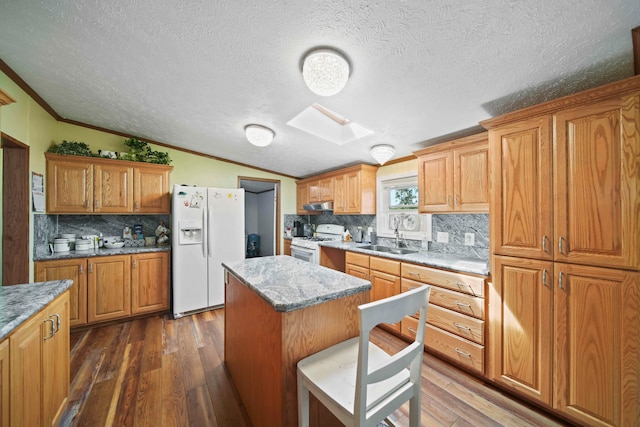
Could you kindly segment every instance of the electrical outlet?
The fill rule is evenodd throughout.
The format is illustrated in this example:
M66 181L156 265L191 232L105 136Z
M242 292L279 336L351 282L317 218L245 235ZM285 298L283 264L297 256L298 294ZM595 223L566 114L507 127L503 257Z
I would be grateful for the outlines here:
M447 232L437 232L437 242L440 243L449 243L449 236Z
M473 233L465 233L465 239L464 244L468 246L474 246L475 242L475 234Z

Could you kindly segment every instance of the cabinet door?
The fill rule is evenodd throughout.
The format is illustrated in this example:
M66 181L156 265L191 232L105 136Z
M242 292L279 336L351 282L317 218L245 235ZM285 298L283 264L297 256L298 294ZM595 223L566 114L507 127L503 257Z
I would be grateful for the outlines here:
M370 295L371 301L375 301L399 294L400 292L400 277L374 270L370 270L370 275L369 280L371 281L372 287ZM397 332L400 333L401 329L401 321L393 324L383 324L388 328Z
M47 281L71 279L74 283L69 289L69 322L71 327L80 326L87 323L87 258L79 258L77 259L66 259L50 261L39 261L34 263L36 281Z
M328 178L324 178L320 180L318 184L320 188L320 200L324 202L333 200L333 176Z
M306 214L307 212L303 207L303 205L308 203L309 201L308 188L308 184L297 184L296 198L297 204L297 214Z
M494 253L540 259L553 260L552 184L551 117L546 116L523 121L517 124L500 127L489 132L491 168L491 206L490 221L491 239Z
M346 190L347 192L346 183L346 174L342 174L334 177L334 213L344 213L346 210L346 203L347 199Z
M588 425L635 426L640 418L637 387L640 382L640 321L638 317L640 310L640 273L571 264L555 263L556 284L554 302L555 345L554 362L556 369L554 374L555 408Z
M94 167L94 212L99 213L128 213L133 212L133 167L124 166L119 164L96 164Z
M42 364L43 402L43 417L45 425L56 426L64 411L69 394L69 350L69 344L70 336L68 316L69 301L68 294L64 293L47 307L45 319L50 319L54 322L55 332L52 337L46 336L43 342ZM50 322L45 321L45 333Z
M454 210L460 212L489 212L489 170L488 145L485 141L478 144L474 144L454 150Z
M169 187L169 176L170 170L166 168L156 166L154 167L151 166L147 167L136 167L134 170L134 202L133 211L137 213L170 213Z
M89 258L88 263L88 323L96 322L129 316L131 312L131 299L130 295L131 287L131 258L127 255L115 256Z
M47 213L93 213L93 166L85 161L75 161L49 160L47 163L47 185L46 189L47 203Z
M284 242L283 255L291 256L291 240L287 239L285 239Z
M169 253L165 252L153 252L155 253L140 254L132 256L132 296L131 300L132 304L132 314L137 314L165 310L169 308Z
M9 339L0 342L0 427L9 427L9 413L10 391L10 381L9 383L10 368Z
M551 406L553 365L552 360L553 331L552 327L553 287L553 262L546 261L496 256L494 260L493 289L490 298L491 321L490 325L491 353L489 374L492 379L522 394Z
M446 151L420 156L418 160L419 211L424 213L439 212L448 212L453 211L453 178L454 174L453 167L453 151Z
M587 106L564 111L556 115L555 180L554 228L555 232L556 260L592 265L609 266L640 269L640 235L637 231L640 208L640 181L638 177L640 168L640 135L638 124L640 97L635 96L621 99L606 101Z
M369 280L369 269L367 268L352 264L347 263L345 267L345 273L356 277L364 279ZM373 302L373 298L372 296L372 300Z
M362 209L362 201L361 184L360 179L361 175L360 171L353 171L345 174L346 202L346 206L345 213L361 213Z
M42 410L42 360L43 336L49 336L52 332L50 321L43 325L41 316L36 315L22 325L10 336L10 360L11 372L10 377L11 399L11 425L18 426L38 426L43 425Z
M319 202L321 201L320 190L319 181L315 180L317 181L311 181L307 184L308 190L308 198L309 202Z

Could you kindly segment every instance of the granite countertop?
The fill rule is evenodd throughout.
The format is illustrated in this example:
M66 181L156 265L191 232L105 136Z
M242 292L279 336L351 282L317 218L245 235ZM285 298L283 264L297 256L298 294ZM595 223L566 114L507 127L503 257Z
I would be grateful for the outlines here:
M83 251L73 251L52 253L49 251L43 252L45 251L35 252L33 260L38 261L66 259L81 258L101 256L123 255L145 253L153 252L170 251L172 246L140 246L138 247L124 247L117 249L105 249L107 248L94 249Z
M223 266L243 283L258 294L278 312L288 312L367 291L371 289L371 283L366 280L357 278L337 271L288 256L272 256L246 259L241 261L229 262L222 262Z
M48 304L74 284L72 280L59 280L55 281L40 282L10 286L0 286L0 340L4 339L8 335L24 322L42 309Z
M421 251L411 254L406 254L402 255L364 249L361 249L362 246L368 246L368 243L361 243L337 241L325 241L318 244L322 246L334 248L387 258L394 259L400 261L446 269L458 272L463 272L486 276L490 273L488 261L478 258L468 258L447 254L425 251Z

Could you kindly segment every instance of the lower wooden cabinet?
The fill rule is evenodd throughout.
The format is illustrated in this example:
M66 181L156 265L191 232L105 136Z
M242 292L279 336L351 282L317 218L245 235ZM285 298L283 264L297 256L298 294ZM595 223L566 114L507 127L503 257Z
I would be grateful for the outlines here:
M291 243L292 243L291 239L284 239L283 255L286 255L291 256Z
M9 336L10 390L10 406L9 410L10 426L49 426L57 424L66 405L69 393L69 332L68 309L69 305L68 292L65 292L41 311L28 320ZM3 405L3 419L6 417Z
M142 254L132 255L131 286L131 310L132 314L139 314L160 311L169 307L169 270L167 267L169 264L169 253L165 252L155 252Z
M79 258L77 259L65 259L34 263L35 275L36 281L50 281L70 279L73 280L73 284L69 289L69 320L71 328L87 324L87 263L87 258Z
M88 297L87 304L88 322L92 323L126 317L131 315L131 256L126 255L97 257L88 259Z
M134 315L163 311L169 309L170 275L170 253L162 251L129 255L118 255L35 262L35 277L37 281L72 279L74 283L70 289L70 323L71 327L124 318Z
M7 339L0 342L0 427L9 427L9 413L10 391L10 384L9 380L10 376L10 371L9 367L10 363L9 344L9 340Z

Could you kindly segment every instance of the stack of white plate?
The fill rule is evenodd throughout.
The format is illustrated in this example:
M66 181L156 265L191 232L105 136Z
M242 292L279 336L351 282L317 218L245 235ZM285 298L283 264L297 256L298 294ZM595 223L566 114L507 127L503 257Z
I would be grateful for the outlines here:
M54 241L53 246L54 252L67 252L71 250L71 243L70 239L64 238L55 238Z
M93 242L92 242L88 239L77 239L75 242L75 250L78 251L83 251L91 249L93 249Z
M74 250L75 249L76 235L72 233L61 233L59 237L59 238L68 240L70 246L70 250Z

